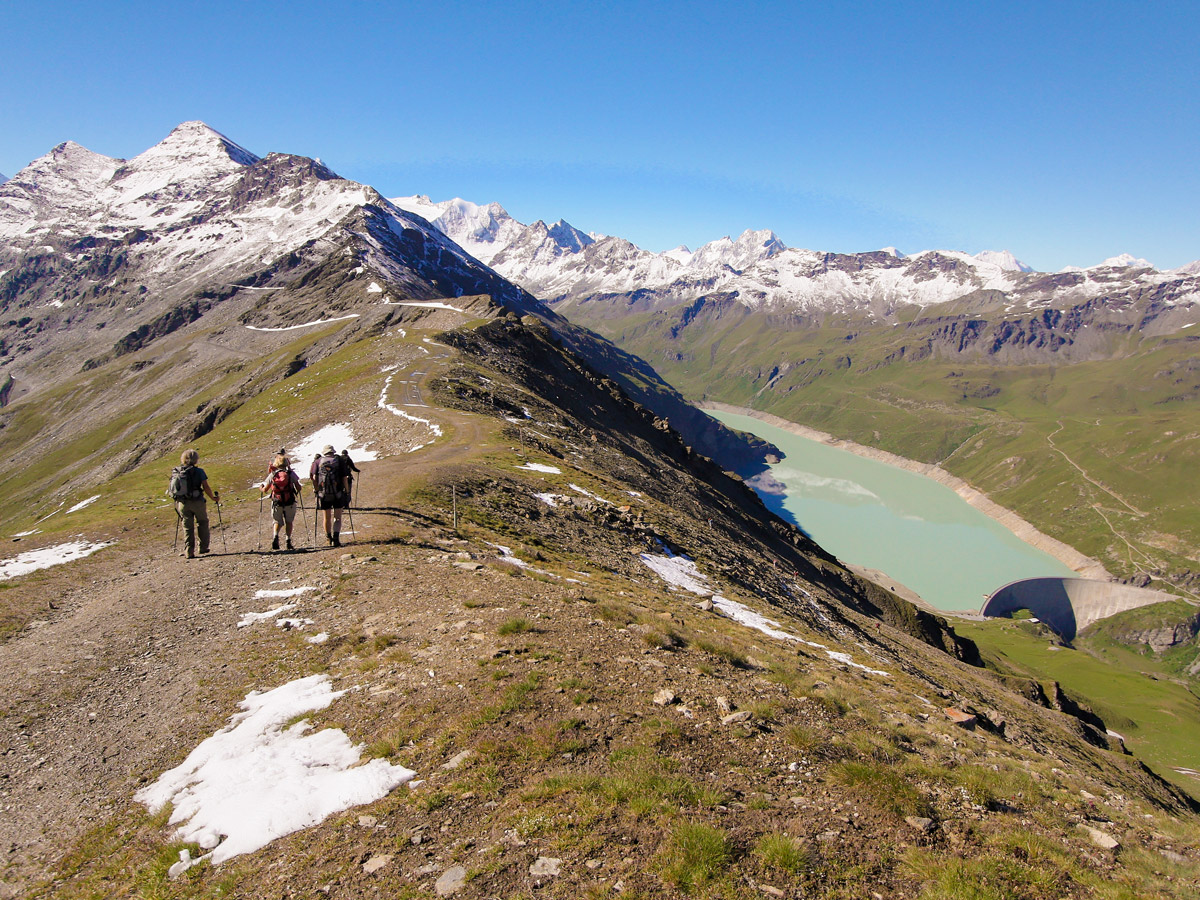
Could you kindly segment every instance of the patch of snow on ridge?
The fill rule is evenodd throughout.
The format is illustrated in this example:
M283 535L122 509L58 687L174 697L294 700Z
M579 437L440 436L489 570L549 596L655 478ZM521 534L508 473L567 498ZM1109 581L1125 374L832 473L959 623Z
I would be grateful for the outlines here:
M531 462L521 466L515 466L514 468L522 470L538 472L546 474L561 474L561 469L554 466L538 463Z
M325 729L310 734L307 720L283 727L298 715L325 709L345 691L332 691L328 675L313 675L265 692L251 691L239 705L242 711L231 717L229 724L197 746L184 762L135 794L135 799L154 813L173 803L170 825L178 825L175 835L179 841L194 842L210 852L200 858L216 864L259 849L275 839L315 825L335 813L380 799L394 788L411 780L417 773L377 758L359 766L362 751L340 729Z
M441 436L443 432L440 426L430 420L414 416L387 402L387 393L393 378L393 374L389 374L386 379L377 404L379 408L383 409L397 416L416 423L423 424L436 436ZM418 449L424 445L419 445L410 451Z
M104 542L92 543L85 541L73 541L22 553L15 558L0 560L0 580L6 580L38 570L84 558L99 550L109 546L114 542Z
M72 513L83 509L94 502L103 495L97 494L85 500L66 510L66 513Z
M360 314L347 314L349 315L326 319L320 319L296 325L272 327L246 325L245 327L249 330L264 332L281 332L306 328L323 325L346 320L358 318Z
M699 571L694 561L684 556L650 554L643 552L640 556L641 561L668 584L699 595L712 596L714 591L705 584L707 577Z
M286 449L297 475L303 480L307 479L309 466L313 458L320 453L324 445L332 445L339 454L344 448L356 463L373 461L379 458L378 452L367 449L370 443L358 445L349 424L335 423L324 427L304 438L298 443Z
M871 668L855 662L844 652L830 650L824 645L803 639L780 629L780 623L755 612L742 604L718 595L712 597L714 606L725 615L731 619L761 632L769 636L802 644L811 648L823 650L829 658L836 661L872 674L887 676L888 672Z

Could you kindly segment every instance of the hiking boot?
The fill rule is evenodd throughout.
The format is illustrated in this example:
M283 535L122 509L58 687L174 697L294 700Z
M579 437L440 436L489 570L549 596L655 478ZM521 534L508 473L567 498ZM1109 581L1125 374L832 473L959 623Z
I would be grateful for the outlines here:
M208 554L210 551L210 549L206 547L199 549L199 554Z
M286 541L286 550L291 551L294 549L292 542L289 537Z
M340 541L339 534L335 532L332 537L332 543L334 547L341 547L341 543Z
M279 540L278 535L275 535L272 540L271 549L276 551L279 550Z
M192 552L187 552L186 554L186 558L190 559L194 559L196 555Z

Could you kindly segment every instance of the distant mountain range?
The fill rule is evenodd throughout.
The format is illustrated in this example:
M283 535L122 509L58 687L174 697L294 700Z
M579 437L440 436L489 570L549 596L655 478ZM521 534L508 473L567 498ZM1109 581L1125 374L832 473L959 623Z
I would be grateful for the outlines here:
M393 198L394 205L424 217L476 258L563 312L596 299L619 303L624 312L662 309L716 294L731 296L746 307L797 312L863 311L888 322L906 307L939 304L979 291L999 291L1010 298L1014 310L1028 310L1081 302L1119 292L1154 292L1166 303L1190 306L1200 297L1200 260L1172 271L1158 271L1148 262L1125 254L1085 269L1069 268L1057 273L1038 273L1006 251L986 251L973 255L957 251L932 250L905 256L893 247L867 253L820 252L786 247L771 230L746 231L735 240L725 237L692 251L682 247L660 253L647 251L622 238L585 233L566 222L520 224L496 202L482 206L459 199L434 203L424 196Z

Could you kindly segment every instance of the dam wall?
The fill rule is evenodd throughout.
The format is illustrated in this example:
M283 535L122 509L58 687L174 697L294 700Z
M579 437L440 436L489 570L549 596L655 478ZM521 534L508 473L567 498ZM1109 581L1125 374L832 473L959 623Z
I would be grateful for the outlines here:
M1065 640L1073 640L1078 632L1094 622L1123 611L1157 603L1181 600L1175 595L1119 583L1079 578L1041 577L1013 582L1000 588L989 597L980 610L985 617L1003 617L1025 608L1053 629Z

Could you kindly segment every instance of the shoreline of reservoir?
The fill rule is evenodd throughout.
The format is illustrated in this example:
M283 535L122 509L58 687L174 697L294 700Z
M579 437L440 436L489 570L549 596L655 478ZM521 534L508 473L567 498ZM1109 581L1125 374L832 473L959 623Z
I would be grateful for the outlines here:
M830 434L765 412L715 401L706 401L696 404L700 408L747 416L801 437L912 473L924 476L949 488L968 504L1006 529L1022 541L1054 558L1084 578L1108 581L1113 579L1101 562L1042 532L1014 512L1000 505L962 479L936 465L908 459L889 452L838 438Z

